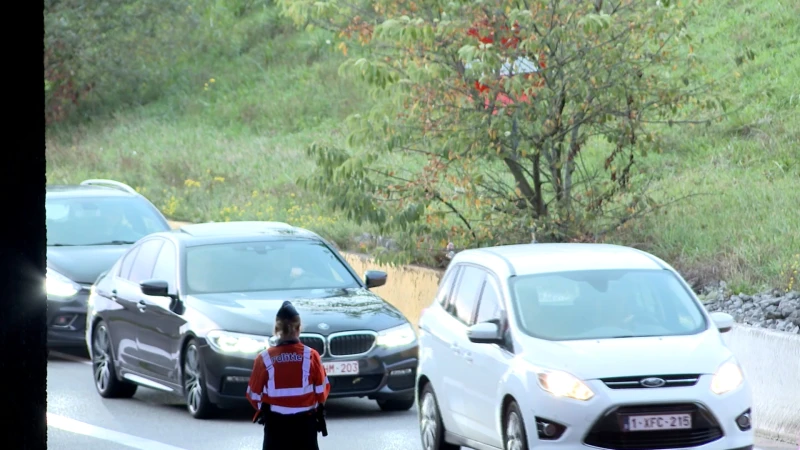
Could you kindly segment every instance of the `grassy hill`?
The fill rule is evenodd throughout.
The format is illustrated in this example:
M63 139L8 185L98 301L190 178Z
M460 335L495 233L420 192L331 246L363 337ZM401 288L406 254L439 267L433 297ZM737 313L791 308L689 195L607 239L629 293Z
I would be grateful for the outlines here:
M314 197L295 187L295 180L313 167L305 155L306 146L315 141L343 142L346 132L343 123L346 116L364 110L371 100L357 83L337 75L341 60L324 32L300 33L283 28L278 32L258 34L259 23L252 16L223 22L232 29L249 29L247 43L239 53L196 61L184 83L147 105L121 109L111 117L82 125L51 126L47 136L48 182L69 183L92 177L110 177L134 185L172 218L186 221L256 219L286 221L321 232L345 248L354 246L352 238L366 231L324 209ZM721 79L736 108L723 122L709 127L668 129L671 150L648 158L645 163L659 177L658 186L666 197L697 194L610 237L610 241L641 247L675 263L686 275L705 281L723 279L736 290L751 291L765 286L787 288L800 263L800 20L800 2L723 0L703 3L701 20L695 24L698 52ZM750 50L756 58L740 67L736 59Z

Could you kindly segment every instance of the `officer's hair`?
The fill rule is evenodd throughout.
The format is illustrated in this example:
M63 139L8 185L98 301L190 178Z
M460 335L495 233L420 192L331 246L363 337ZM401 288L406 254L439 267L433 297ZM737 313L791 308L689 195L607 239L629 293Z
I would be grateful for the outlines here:
M298 332L300 328L301 324L301 320L299 316L296 316L291 319L277 319L275 323L275 334L281 337L288 336Z

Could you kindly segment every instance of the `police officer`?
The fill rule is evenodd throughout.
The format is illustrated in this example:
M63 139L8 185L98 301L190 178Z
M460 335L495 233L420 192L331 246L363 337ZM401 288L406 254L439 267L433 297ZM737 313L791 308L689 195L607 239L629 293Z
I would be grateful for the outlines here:
M263 450L318 450L317 433L322 430L324 436L328 434L324 422L324 404L331 389L319 353L299 341L301 322L298 312L290 302L286 301L277 312L275 326L275 335L279 337L278 343L262 352L255 360L247 391L247 398L257 411L254 420L264 425L264 439Z

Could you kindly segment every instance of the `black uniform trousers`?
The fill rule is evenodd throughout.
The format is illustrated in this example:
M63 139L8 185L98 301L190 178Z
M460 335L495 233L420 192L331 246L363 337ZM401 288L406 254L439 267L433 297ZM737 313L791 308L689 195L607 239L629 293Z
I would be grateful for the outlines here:
M307 412L289 415L285 415L272 412L269 412L264 429L265 435L262 450L319 450L317 438L317 420L313 412Z

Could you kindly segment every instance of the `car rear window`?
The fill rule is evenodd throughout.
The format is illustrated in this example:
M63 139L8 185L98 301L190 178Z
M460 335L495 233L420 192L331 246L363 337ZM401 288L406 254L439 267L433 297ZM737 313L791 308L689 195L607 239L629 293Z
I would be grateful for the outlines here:
M301 240L269 241L204 245L187 248L185 270L187 293L194 294L304 289L350 288L360 287L359 282L327 246L320 242Z
M572 340L696 334L707 329L708 324L697 303L672 272L665 270L594 270L552 273L515 277L511 279L512 302L520 329L529 335L548 340Z

